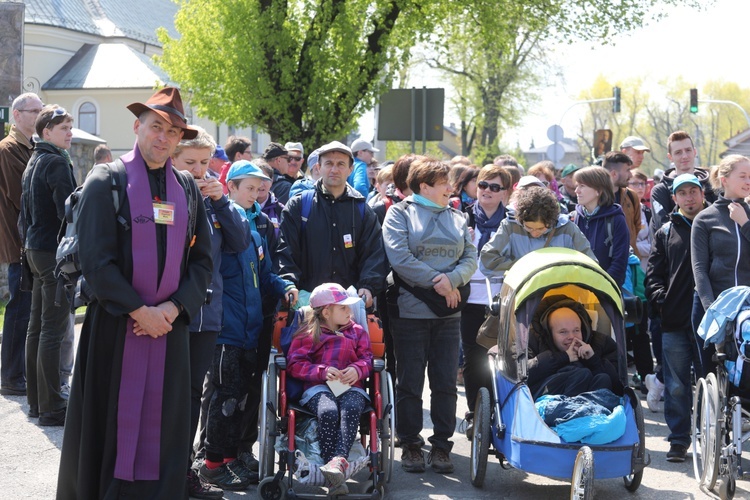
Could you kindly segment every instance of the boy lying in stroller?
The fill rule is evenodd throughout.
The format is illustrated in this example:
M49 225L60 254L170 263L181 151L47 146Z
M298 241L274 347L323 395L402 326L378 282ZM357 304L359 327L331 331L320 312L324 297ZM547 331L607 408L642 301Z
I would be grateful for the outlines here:
M623 394L624 389L618 378L617 344L610 336L592 330L591 319L583 305L563 295L552 295L542 300L532 320L528 343L528 386L535 400L546 394L573 396L599 389L608 389L619 395Z

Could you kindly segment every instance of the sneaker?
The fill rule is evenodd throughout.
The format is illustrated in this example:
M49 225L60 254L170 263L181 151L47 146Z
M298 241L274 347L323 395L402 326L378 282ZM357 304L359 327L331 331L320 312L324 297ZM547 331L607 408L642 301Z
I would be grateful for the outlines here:
M470 442L473 438L473 416L474 416L473 412L466 412L462 423L464 427L464 431L467 438Z
M0 386L0 395L11 396L23 396L27 395L26 387L25 384L21 384L14 386L8 385L4 385Z
M346 473L349 467L349 464L345 458L340 456L337 456L332 459L325 465L320 468L320 470L327 481L334 489L346 481Z
M190 469L187 475L187 479L189 494L190 498L205 499L219 499L223 498L224 493L222 489L216 487L202 480L194 469Z
M205 481L227 491L238 491L247 489L250 484L249 480L244 480L238 477L228 466L228 464L223 464L217 468L211 469L204 464L201 467L199 471L199 477Z
M744 417L742 418L741 433L745 433L750 431L750 419Z
M659 402L664 394L665 386L662 382L660 382L655 374L648 374L645 378L645 385L648 391L647 398L647 404L650 410L655 413L659 411Z
M58 426L62 427L65 423L66 413L67 408L65 406L61 409L50 412L45 412L40 414L38 424L41 426Z
M687 451L687 447L683 445L679 444L671 444L670 449L666 456L668 462L684 462L686 459Z
M250 470L244 462L238 459L232 461L227 463L227 465L231 471L241 479L246 480L251 484L257 484L259 481L259 475L257 471Z
M259 471L259 462L251 451L244 451L240 452L237 458L243 462L246 467L252 471L257 472Z
M459 366L457 374L457 386L464 386L464 379L463 368Z
M425 471L425 461L421 446L417 445L404 445L402 448L401 463L402 469L407 472L412 472L416 473Z
M443 449L433 447L428 456L427 462L430 463L434 471L441 474L448 474L454 472L454 466L451 460L449 452Z
M69 399L70 391L70 385L66 383L61 386L61 395L63 399L67 400Z

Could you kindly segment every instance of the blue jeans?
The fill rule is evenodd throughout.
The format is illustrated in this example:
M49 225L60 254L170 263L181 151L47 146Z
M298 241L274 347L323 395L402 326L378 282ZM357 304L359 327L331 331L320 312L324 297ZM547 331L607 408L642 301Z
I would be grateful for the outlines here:
M694 337L697 347L699 359L699 364L696 365L696 371L697 377L706 377L708 373L716 372L716 364L713 360L713 356L715 352L715 348L714 344L705 345L704 341L696 333ZM702 303L696 291L694 294L691 319L693 332L697 332L700 324L705 313Z
M8 283L10 295L10 300L6 306L4 318L0 364L0 385L11 387L25 387L26 383L25 376L25 349L26 337L31 307L31 292L20 291L21 264L17 263L10 263L8 267Z
M692 398L691 367L694 363L697 373L700 367L700 359L698 355L698 348L693 331L688 330L668 331L662 331L663 372L665 388L665 399L664 408L665 420L670 430L668 438L671 444L680 444L688 447L691 441L691 412Z
M425 369L427 369L431 394L430 407L430 414L433 424L433 436L428 439L435 448L440 448L450 452L453 444L450 440L454 432L456 423L458 352L460 332L460 318L426 319L391 318L391 329L393 337L398 373L396 411L397 432L402 445L417 444L421 443L420 433L423 427L422 396L425 379Z

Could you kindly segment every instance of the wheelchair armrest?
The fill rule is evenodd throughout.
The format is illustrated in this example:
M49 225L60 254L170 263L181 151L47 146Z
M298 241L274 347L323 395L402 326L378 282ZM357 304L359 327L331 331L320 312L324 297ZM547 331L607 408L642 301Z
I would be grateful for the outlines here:
M285 356L283 356L279 355L274 358L275 365L281 370L285 370L287 366L287 361Z
M385 368L385 360L381 359L373 359L373 370L376 372L382 372Z

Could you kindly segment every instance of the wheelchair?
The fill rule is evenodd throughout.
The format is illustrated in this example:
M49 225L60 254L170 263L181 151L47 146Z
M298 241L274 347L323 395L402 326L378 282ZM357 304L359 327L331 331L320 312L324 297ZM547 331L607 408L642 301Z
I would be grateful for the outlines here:
M729 382L728 372L724 364L727 359L727 353L717 352L714 356L717 366L716 373L709 373L706 378L700 378L695 385L692 421L692 446L694 474L701 487L707 490L717 489L721 499L733 499L736 487L736 481L744 476L741 460L743 443L750 441L750 431L742 432L743 418L750 419L750 400Z
M317 469L324 464L315 464L307 461L297 448L294 437L302 422L316 417L296 402L293 396L293 385L298 382L288 377L286 356L275 346L270 355L268 366L262 377L262 390L259 414L259 474L258 497L264 500L279 500L287 498L330 498L325 494L302 493L294 490L298 486L325 486L324 479ZM364 450L363 456L357 461L349 477L353 476L366 467L370 470L369 485L364 494L347 493L335 497L343 499L379 499L384 497L386 484L390 481L393 472L395 425L395 407L393 382L385 367L382 333L371 317L369 327L373 356L373 372L365 384L370 397L370 404L365 409L360 420L359 442ZM281 345L277 338L273 346Z

